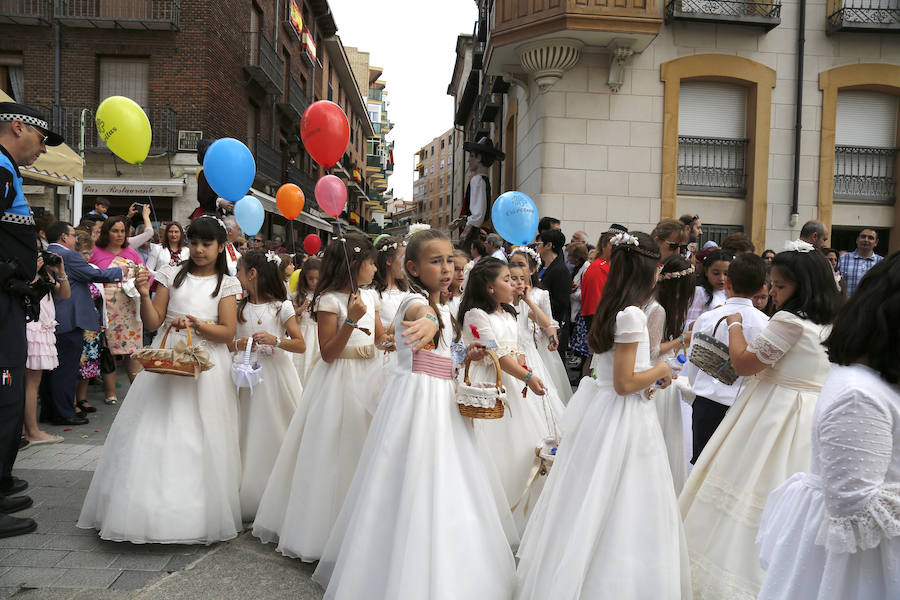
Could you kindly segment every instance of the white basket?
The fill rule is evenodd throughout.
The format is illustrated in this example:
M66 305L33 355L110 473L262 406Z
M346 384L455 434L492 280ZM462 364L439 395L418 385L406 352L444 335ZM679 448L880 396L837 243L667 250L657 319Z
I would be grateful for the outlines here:
M242 360L233 363L231 369L231 374L232 380L238 389L247 388L253 393L253 387L262 382L262 366L255 362L251 365L251 350L253 342L253 338L248 338Z

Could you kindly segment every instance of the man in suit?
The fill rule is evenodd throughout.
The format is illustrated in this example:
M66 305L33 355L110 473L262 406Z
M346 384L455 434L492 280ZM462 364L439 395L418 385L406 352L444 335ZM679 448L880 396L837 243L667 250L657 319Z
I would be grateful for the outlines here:
M34 531L37 526L33 519L13 517L9 514L32 506L32 500L26 496L14 496L29 487L27 482L12 476L12 468L18 452L24 418L25 400L24 382L27 353L26 330L26 304L34 304L28 292L36 274L38 240L32 211L25 198L19 166L32 164L51 146L62 144L63 138L50 130L48 122L38 111L28 106L11 102L1 102L0 107L0 537L16 536Z
M49 244L48 250L63 257L66 274L70 281L71 295L67 300L54 297L57 324L56 335L59 366L50 373L48 387L55 415L52 420L53 425L80 425L89 423L88 418L75 416L75 390L79 372L84 330L99 331L99 315L90 294L89 283L109 283L121 281L123 274L121 268L97 269L89 265L75 248L76 242L75 229L68 223L60 220L49 227L46 233Z

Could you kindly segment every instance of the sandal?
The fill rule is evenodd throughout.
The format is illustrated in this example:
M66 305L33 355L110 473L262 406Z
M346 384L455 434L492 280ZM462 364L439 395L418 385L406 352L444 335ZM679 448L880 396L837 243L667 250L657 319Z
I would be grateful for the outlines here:
M108 397L104 399L104 403L108 405L115 405L118 403L116 397Z
M88 404L86 400L81 400L76 402L76 406L80 409L85 413L92 413L96 412L97 408Z

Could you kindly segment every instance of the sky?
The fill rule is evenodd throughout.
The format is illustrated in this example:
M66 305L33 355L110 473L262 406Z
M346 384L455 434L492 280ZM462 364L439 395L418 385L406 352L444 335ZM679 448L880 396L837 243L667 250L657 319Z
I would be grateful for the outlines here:
M383 75L390 102L388 117L396 125L388 138L394 140L395 169L387 184L393 188L395 197L412 200L414 154L421 147L453 126L453 98L446 94L455 62L456 37L460 34L471 34L477 17L477 6L473 0L328 0L343 44L370 53L370 64L383 68Z

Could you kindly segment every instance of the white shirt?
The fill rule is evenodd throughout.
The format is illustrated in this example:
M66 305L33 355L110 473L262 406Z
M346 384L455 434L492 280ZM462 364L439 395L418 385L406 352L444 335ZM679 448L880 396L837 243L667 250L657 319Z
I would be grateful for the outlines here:
M748 345L765 329L769 322L769 317L754 307L750 299L737 297L727 298L724 305L704 313L696 320L692 331L694 335L701 332L712 335L718 321L728 315L740 313L742 317L744 337ZM734 403L743 381L743 377L739 377L732 386L727 385L700 370L695 364L689 361L685 366L681 374L688 377L693 383L693 391L696 395L704 397L729 407ZM714 338L726 344L730 341L727 323L723 320L715 332ZM694 344L693 336L687 355L690 356Z
M713 291L712 298L708 305L707 302L707 294L704 287L699 285L695 287L694 297L691 304L688 309L685 324L686 331L690 327L691 323L695 322L699 316L706 312L724 304L727 299L727 295L724 289Z
M484 223L487 204L487 194L482 174L476 174L470 180L469 185L470 189L469 202L469 208L470 214L467 219L466 225L471 227L478 228Z
M226 242L226 247L224 251L226 255L226 258L229 275L236 276L237 262L240 259L241 255L231 242Z
M500 248L493 252L490 256L497 259L501 260L505 262L509 262L502 248Z

